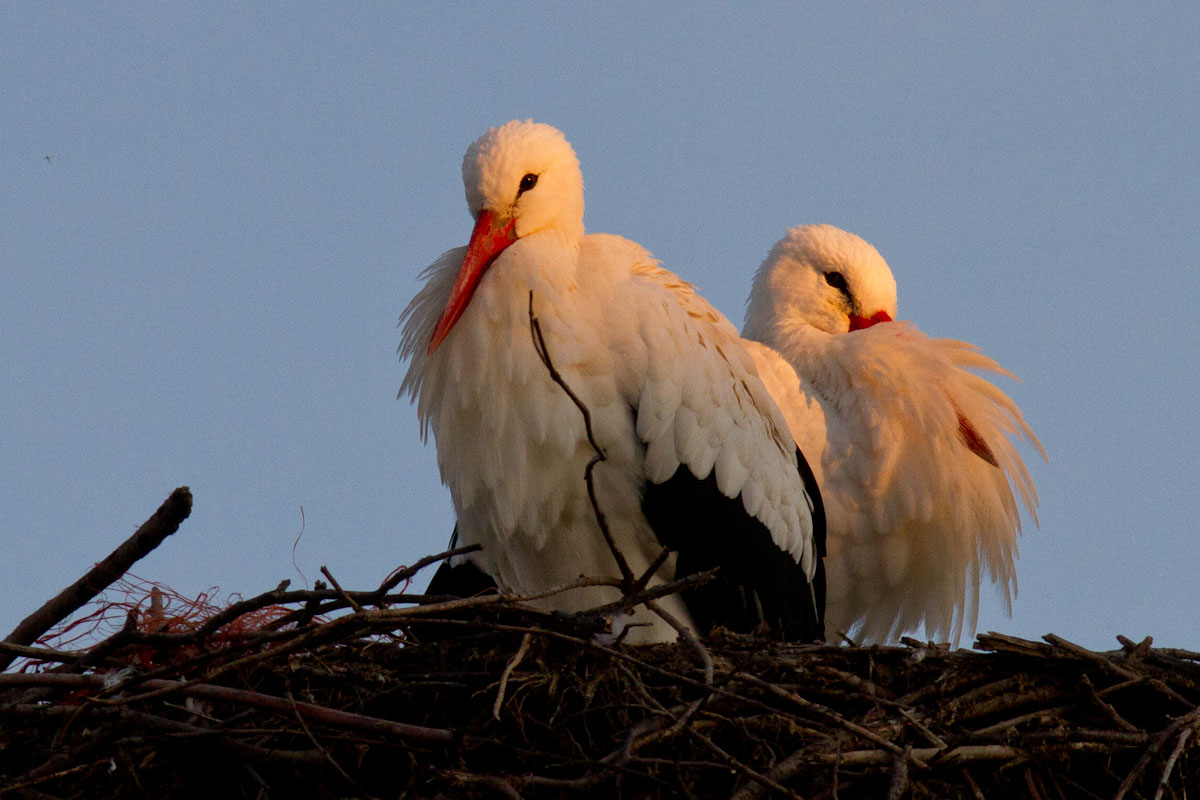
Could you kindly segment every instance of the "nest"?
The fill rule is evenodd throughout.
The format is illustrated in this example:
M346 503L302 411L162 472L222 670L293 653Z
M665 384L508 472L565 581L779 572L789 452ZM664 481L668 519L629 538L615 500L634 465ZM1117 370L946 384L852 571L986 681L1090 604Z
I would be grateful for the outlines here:
M24 658L22 670L0 673L0 797L59 798L490 798L625 797L984 798L1182 798L1200 792L1200 654L1121 639L1122 649L1096 653L1051 635L1039 643L991 633L977 638L975 652L910 641L899 647L787 645L762 636L717 632L703 640L648 647L603 643L605 614L562 616L540 613L510 597L438 598L404 592L408 578L445 553L401 571L372 591L348 592L333 584L310 591L274 591L177 620L159 600L128 609L125 626L85 650L22 643L30 627L0 644L3 661Z

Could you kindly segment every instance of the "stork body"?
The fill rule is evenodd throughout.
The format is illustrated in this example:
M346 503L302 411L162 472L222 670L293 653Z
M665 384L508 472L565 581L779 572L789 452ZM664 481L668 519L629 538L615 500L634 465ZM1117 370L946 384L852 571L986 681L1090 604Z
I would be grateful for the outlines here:
M1012 439L1024 438L1045 455L1014 401L978 372L1013 376L969 343L928 337L909 322L895 322L897 285L886 263L874 248L858 237L829 225L796 227L773 248L755 277L743 333L753 356L766 385L783 410L798 444L812 460L827 508L829 540L827 629L831 638L841 631L858 640L883 641L923 628L929 637L957 642L963 629L974 630L982 581L994 582L1010 606L1017 587L1015 564L1021 521L1017 497L1036 524L1037 491Z
M746 628L764 620L790 639L821 637L820 605L812 584L819 582L823 527L813 525L813 486L806 486L794 442L734 328L685 283L658 265L643 247L617 236L583 234L582 180L574 152L557 129L524 121L490 130L468 149L463 168L468 204L477 224L468 247L448 251L426 271L427 283L404 312L401 352L411 362L401 390L416 398L423 429L435 435L439 468L454 501L460 545L480 544L482 551L467 557L504 590L531 594L587 577L620 578L614 555L601 533L596 505L635 577L649 569L666 546L673 554L651 583L720 566L720 580L684 597L667 597L661 604L676 619L701 633L716 623ZM537 600L546 609L578 611L620 598L618 588L593 585ZM672 640L676 630L645 607L636 608L631 642ZM595 507L584 475L598 448L604 456L594 469ZM530 323L535 316L549 365L543 361ZM589 441L583 414L565 387L587 408L593 433Z

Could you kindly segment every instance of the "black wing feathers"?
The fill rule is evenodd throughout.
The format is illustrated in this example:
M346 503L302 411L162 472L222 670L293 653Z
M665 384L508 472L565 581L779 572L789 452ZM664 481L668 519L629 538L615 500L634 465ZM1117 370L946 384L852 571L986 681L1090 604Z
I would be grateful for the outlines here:
M701 635L720 625L739 632L748 632L765 622L777 636L790 641L824 640L825 578L823 560L825 545L825 515L813 475L803 456L799 455L800 471L814 505L813 524L815 542L821 558L811 586L800 564L776 545L765 525L747 513L740 497L727 498L718 490L714 473L701 480L682 465L666 483L648 485L642 509L662 545L678 552L676 579L718 567L717 578L682 595Z
M426 595L445 595L462 598L472 597L478 594L497 590L497 585L493 579L471 561L467 560L452 566L448 560L441 563L425 592Z

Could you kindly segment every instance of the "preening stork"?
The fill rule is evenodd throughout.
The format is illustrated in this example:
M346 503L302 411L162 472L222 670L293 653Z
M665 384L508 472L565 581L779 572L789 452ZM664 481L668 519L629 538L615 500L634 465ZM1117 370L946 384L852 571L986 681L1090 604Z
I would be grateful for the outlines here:
M423 437L433 431L442 479L451 491L460 545L481 544L482 550L444 568L435 579L441 591L454 591L455 571L466 574L466 592L493 580L504 590L525 594L571 583L581 576L620 578L615 557L603 536L584 477L595 452L579 405L588 409L595 444L605 455L593 471L596 500L616 545L636 577L661 563L651 584L718 567L718 579L691 592L659 601L667 613L700 634L717 624L745 630L764 622L785 639L810 640L822 637L824 526L816 483L734 327L687 284L660 266L642 246L617 236L583 233L583 181L574 150L557 129L528 121L514 121L486 132L468 148L462 165L467 204L476 223L468 245L445 252L423 275L428 281L404 311L401 355L411 361L400 391L416 399ZM592 585L537 600L545 609L579 611L619 599L618 588ZM645 606L637 607L627 642L673 641L677 630ZM666 563L657 561L665 547L672 552Z
M842 631L861 641L882 641L924 628L929 637L957 642L963 630L974 631L983 576L998 586L1009 607L1018 586L1014 564L1021 521L1014 490L1036 525L1037 494L1029 472L1014 446L1013 437L1026 439L1045 459L1045 453L1014 401L976 370L1014 377L970 343L928 337L910 323L897 321L896 281L882 256L862 238L828 225L794 227L772 249L753 280L744 332L759 371L818 476L828 517L828 585L827 630L832 640Z

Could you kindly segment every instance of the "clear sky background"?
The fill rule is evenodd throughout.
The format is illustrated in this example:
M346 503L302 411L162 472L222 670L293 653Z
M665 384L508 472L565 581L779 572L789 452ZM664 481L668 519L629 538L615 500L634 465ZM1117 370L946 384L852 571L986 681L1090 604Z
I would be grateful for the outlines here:
M586 180L587 228L637 239L740 325L753 270L789 225L826 221L860 234L882 251L900 282L900 314L931 334L973 341L1025 381L1005 384L1046 446L1049 465L1024 448L1041 495L1041 529L1028 525L1021 541L1020 591L1011 620L988 593L978 626L1028 637L1053 632L1095 648L1115 648L1114 634L1200 649L1200 466L1200 347L1200 14L1182 4L834 4L801 10L791 4L545 4L3 4L0 15L0 636L122 541L180 484L195 492L193 516L134 572L182 591L257 594L288 578L301 585L294 558L310 583L325 564L345 587L372 589L395 566L443 549L454 522L450 501L408 401L398 401L397 317L419 287L417 272L470 234L459 169L465 147L489 126L528 116L560 127L576 147Z

